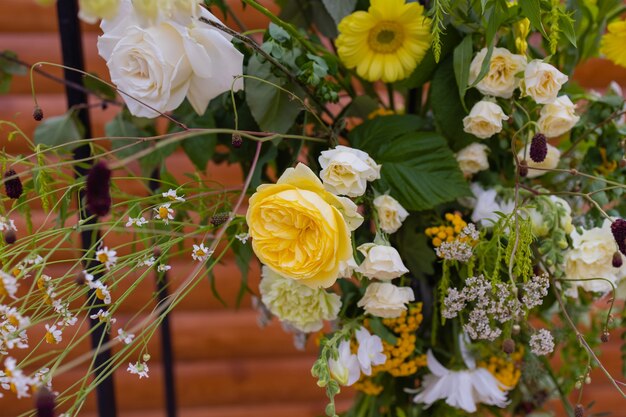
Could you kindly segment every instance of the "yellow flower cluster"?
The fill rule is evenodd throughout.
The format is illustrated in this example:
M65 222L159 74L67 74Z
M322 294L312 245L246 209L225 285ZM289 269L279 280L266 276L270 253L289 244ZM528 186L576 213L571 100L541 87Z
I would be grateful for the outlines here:
M502 384L510 390L516 386L521 376L521 372L520 365L522 361L523 354L523 350L518 350L510 355L509 357L503 357L493 356L486 362L479 363L478 366L485 368Z
M383 353L387 358L386 362L382 365L372 367L372 375L369 377L364 376L355 385L356 389L369 395L378 395L384 388L373 381L373 379L376 375L382 372L387 372L395 377L407 376L416 373L419 368L426 366L426 355L415 355L415 348L416 338L415 333L422 321L422 303L416 303L409 305L408 311L404 311L398 318L388 319L383 319L383 324L396 335L397 339L394 345L383 340Z
M371 120L378 117L394 115L397 113L393 110L384 108L378 108L367 115L368 120Z
M444 242L453 242L467 225L458 212L454 213L446 213L445 216L446 224L439 226L431 227L426 229L425 232L428 237L432 239L433 246L438 247Z

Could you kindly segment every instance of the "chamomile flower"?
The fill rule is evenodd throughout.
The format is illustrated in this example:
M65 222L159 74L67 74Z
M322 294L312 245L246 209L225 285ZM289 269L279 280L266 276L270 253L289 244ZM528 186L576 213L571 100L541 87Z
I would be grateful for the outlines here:
M193 245L192 258L197 261L204 261L213 254L213 251L208 251L210 250L206 247L205 247L204 243L199 244L201 245Z
M24 374L22 370L17 367L15 358L7 357L4 363L5 364L4 377L0 385L5 389L9 389L15 393L18 399L30 396L30 388L33 383L32 379Z
M159 266L158 264L157 271L160 272L165 272L171 270L172 267L169 265L164 264L160 264Z
M149 370L148 366L146 362L136 362L135 364L129 363L127 370L130 374L134 374L138 375L140 379L144 377L148 378L149 376L148 374Z
M61 329L57 329L56 324L51 326L47 324L45 326L46 331L45 338L45 339L48 344L58 344L62 339L62 331Z
M18 287L17 279L13 276L1 271L0 272L0 297L7 296L11 298L16 299L15 295L17 291Z
M172 201L177 201L182 202L186 201L184 197L185 196L179 196L177 195L177 191L173 189L170 189L166 192L162 193L163 198L167 198Z
M90 315L90 319L97 320L101 323L115 323L116 319L112 317L110 312L102 309L100 309L96 314Z
M141 216L134 218L129 216L127 223L124 225L127 227L135 226L137 227L141 227L149 222L142 216Z
M152 267L155 264L156 260L154 256L152 256L150 257L145 259L139 263L139 267L140 266Z
M174 210L170 208L171 203L165 203L154 209L156 213L156 217L161 220L166 224L169 224L169 220L173 220L174 218Z
M108 247L104 246L95 253L96 258L100 263L104 265L107 270L109 270L114 267L117 262L117 255L116 257L117 251L108 249Z
M123 329L118 329L117 333L118 333L117 339L121 341L123 343L127 345L131 344L133 340L135 337L135 335L130 333L125 332Z
M30 258L26 259L26 263L29 265L37 265L43 262L45 260L39 255L37 255L33 257L28 257Z
M111 303L111 295L108 286L100 281L90 281L90 288L95 290L96 299L97 298L107 305Z

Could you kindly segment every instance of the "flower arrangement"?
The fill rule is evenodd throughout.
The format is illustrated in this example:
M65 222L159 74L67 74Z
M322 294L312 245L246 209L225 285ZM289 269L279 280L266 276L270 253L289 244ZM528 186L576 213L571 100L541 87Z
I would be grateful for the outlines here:
M38 351L40 345L68 343L64 351L71 352L81 338L76 323L90 321L115 337L103 347L121 345L106 365L105 374L121 366L140 378L149 377L148 340L164 316L231 250L244 276L238 300L251 291L263 323L277 317L299 346L317 342L320 352L310 372L328 397L327 416L337 416L335 397L348 385L358 392L346 416L399 416L528 415L553 409L549 398L559 398L568 416L592 415L579 399L596 366L624 399L624 372L605 367L595 348L626 321L615 306L622 306L626 249L624 97L615 83L601 93L583 89L571 77L578 64L600 54L623 66L624 6L620 0L565 2L553 0L478 1L332 0L283 1L278 15L254 0L241 0L271 21L262 36L246 29L226 2L187 0L79 0L81 20L100 22L99 54L107 63L111 84L85 72L85 86L104 105L117 104L123 108L106 127L106 138L84 138L76 108L61 116L47 117L35 98L34 118L40 121L28 156L3 153L4 184L0 284L0 386L20 398L45 389L54 390L53 378L77 364L49 354L17 361L14 350ZM182 253L195 263L173 294L141 319L116 326L116 311L151 271L177 274L167 260ZM226 189L203 175L209 162L240 165L245 177L243 188ZM56 405L68 416L77 415L92 387L86 374L82 389L56 393ZM165 169L164 160L180 147L198 170L182 177ZM88 145L87 178L67 172L69 150ZM66 242L76 230L91 235L90 247L76 255ZM254 257L263 265L260 288L248 288L247 270ZM34 227L30 206L39 203L50 221ZM13 74L19 60L5 52L2 73ZM9 140L32 141L17 125L2 121L12 129ZM218 10L240 30L229 28L209 11ZM43 325L42 340L28 336Z

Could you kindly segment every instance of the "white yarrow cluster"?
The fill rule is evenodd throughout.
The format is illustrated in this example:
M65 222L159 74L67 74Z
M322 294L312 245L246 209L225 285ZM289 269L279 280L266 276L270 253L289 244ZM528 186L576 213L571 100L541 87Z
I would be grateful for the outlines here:
M547 296L550 285L549 277L547 273L533 276L526 284L525 282L523 289L522 302L528 310L543 304L543 298Z
M555 346L554 339L552 335L548 330L544 329L540 329L539 331L531 336L529 343L532 353L540 356L547 355L553 352Z

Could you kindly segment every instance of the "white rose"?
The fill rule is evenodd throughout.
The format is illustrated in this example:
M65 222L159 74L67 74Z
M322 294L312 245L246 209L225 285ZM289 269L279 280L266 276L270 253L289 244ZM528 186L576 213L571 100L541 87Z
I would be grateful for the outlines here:
M538 163L529 158L526 160L528 167L528 171L527 178L533 178L538 177L543 175L547 172L543 169L552 169L556 168L558 164L560 159L561 153L557 148L547 143L547 149L548 149L546 157L543 161ZM518 157L520 161L523 160L525 155L529 155L530 148L530 144L528 144L525 149L520 150L518 153ZM533 169L534 168L542 168L541 170Z
M378 219L380 227L385 233L395 233L401 226L403 221L408 217L409 213L401 206L399 202L389 195L380 195L374 199L373 204L377 211Z
M458 152L456 156L457 161L461 170L466 177L489 168L487 153L488 148L486 145L478 143L472 143Z
M565 271L567 279L604 278L617 285L620 280L626 276L626 267L616 268L612 266L612 260L617 247L610 229L611 221L605 220L603 226L585 230L580 234L575 231L571 234L572 242L572 248L565 254ZM572 281L573 286L580 287L587 291L598 292L606 292L611 290L611 286L606 281L600 280L591 280L589 281ZM623 263L626 264L626 258L621 254Z
M92 24L96 23L100 19L112 19L117 15L120 2L120 0L79 0L79 12L78 17L85 22Z
M502 129L502 120L509 120L499 105L490 101L482 100L475 104L472 108L469 115L463 119L464 131L482 139L488 138L501 131Z
M381 245L377 245L373 243L369 243L361 245L357 248L365 257L364 261L356 269L356 271L371 279L374 278L381 280L391 280L409 272L403 263L399 254L396 249L390 246Z
M356 204L348 198L339 196L337 197L343 206L339 209L343 216L347 224L350 231L352 231L356 229L362 224L364 220L362 215L357 212L358 208Z
M145 28L139 26L139 19L129 0L125 0L121 3L118 15L114 20L102 20L101 27L104 33L98 40L98 52L107 62L113 83L121 90L122 96L133 115L143 117L157 117L159 113L174 110L180 105L186 96L197 113L203 114L210 100L220 94L233 88L237 90L242 88L243 83L240 79L233 85L233 77L242 73L243 56L230 42L230 38L213 28L204 24L186 27L172 21ZM217 19L203 8L201 14L208 19Z
M338 195L346 195L350 197L357 197L363 195L366 189L367 181L372 181L380 178L380 167L367 153L359 150L340 145L332 149L321 152L319 162L322 169L320 176L327 190Z
M523 84L524 94L531 96L538 104L546 104L550 103L556 99L562 85L568 81L568 77L551 65L539 60L532 60L526 67L524 74L524 82Z
M398 287L390 283L370 283L366 289L365 294L357 304L360 307L364 308L367 314L384 318L396 318L400 316L403 311L407 309L406 304L414 300L414 295L413 290L409 287Z
M548 137L554 137L559 136L569 131L578 121L581 118L575 114L575 106L567 95L556 98L554 102L544 105L541 110L538 122L540 132L541 132Z
M484 95L488 95L505 98L511 98L515 89L519 84L519 80L516 76L517 73L524 71L526 64L526 60L525 56L513 54L505 48L494 48L492 54L488 72L485 76L475 87ZM480 72L482 65L487 53L487 48L483 48L473 59L470 66L469 80L470 84L476 80Z

